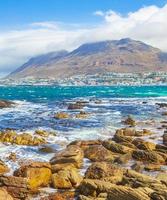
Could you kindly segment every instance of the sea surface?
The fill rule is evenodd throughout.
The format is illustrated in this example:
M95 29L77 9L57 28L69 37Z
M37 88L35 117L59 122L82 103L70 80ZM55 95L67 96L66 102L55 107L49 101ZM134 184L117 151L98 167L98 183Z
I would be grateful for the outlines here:
M156 140L154 137L154 142L158 143L162 143L162 135L165 130L159 129L161 120L165 120L165 116L162 116L163 108L160 109L156 103L162 102L167 103L167 86L140 86L136 87L128 86L84 86L80 87L64 86L0 86L0 99L12 100L16 103L14 107L2 109L0 111L0 131L9 128L14 129L19 133L27 132L33 134L35 130L39 129L51 131L56 133L56 136L50 135L47 140L49 145L58 150L64 147L71 141L81 139L106 139L112 137L116 129L124 127L122 122L127 116L131 115L138 123L137 129L147 128L155 132ZM12 145L7 145L1 144L0 149L1 157L14 169L18 167L16 163L10 163L6 159L11 152L15 152L21 159L25 158L28 159L45 160L47 161L54 155L50 154L43 154L39 152L39 147L31 147ZM82 100L87 102L85 107L83 109L89 116L85 119L76 119L75 116L81 110L68 110L69 103L71 103ZM59 120L54 118L56 112L65 112L69 113L71 117L68 119ZM149 137L145 139L152 140Z

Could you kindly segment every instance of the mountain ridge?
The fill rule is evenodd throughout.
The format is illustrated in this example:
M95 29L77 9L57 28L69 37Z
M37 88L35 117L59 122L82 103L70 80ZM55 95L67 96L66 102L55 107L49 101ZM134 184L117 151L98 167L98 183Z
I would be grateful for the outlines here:
M159 70L160 71L167 71L167 53L163 52L157 48L151 46L140 41L133 40L129 38L125 38L118 40L109 40L84 44L70 52L64 50L57 52L53 52L32 58L27 62L19 68L10 74L7 78L23 78L27 77L42 78L66 78L77 75L99 74L107 72L117 72L121 73L134 72L150 72Z

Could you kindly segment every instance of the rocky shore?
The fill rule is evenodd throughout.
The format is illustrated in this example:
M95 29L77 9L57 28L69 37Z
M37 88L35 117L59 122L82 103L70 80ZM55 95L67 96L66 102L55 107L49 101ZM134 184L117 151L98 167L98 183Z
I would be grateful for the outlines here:
M5 145L13 145L39 147L39 151L43 152L45 155L54 154L49 162L40 162L33 159L18 160L18 154L12 153L5 159L19 166L13 172L2 157L0 163L0 200L60 200L150 200L167 200L167 128L165 119L161 124L161 128L165 131L161 138L164 143L160 144L147 140L146 138L156 139L156 133L151 130L146 129L138 130L137 123L131 116L122 121L123 128L117 129L111 138L103 140L77 140L70 143L64 148L56 151L47 145L47 139L52 133L45 130L36 130L33 134L25 133L19 133L16 131L8 129L1 132L0 137L0 142ZM77 102L74 104L69 104L68 110L81 110L86 102ZM54 114L56 119L66 119L71 116L63 112ZM79 111L75 118L86 118L90 114L83 111ZM159 107L167 107L167 105L158 104Z

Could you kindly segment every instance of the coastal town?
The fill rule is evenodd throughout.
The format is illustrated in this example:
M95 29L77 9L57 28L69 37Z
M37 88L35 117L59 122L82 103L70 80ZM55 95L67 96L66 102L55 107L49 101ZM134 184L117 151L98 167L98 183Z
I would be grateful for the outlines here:
M0 85L64 85L71 86L69 85L78 86L83 86L87 85L92 86L98 86L103 85L107 86L114 85L133 85L137 86L142 85L166 85L167 83L167 72L150 72L148 73L109 73L90 75L81 75L73 76L69 78L62 79L48 78L36 78L30 77L19 79L20 80L14 79L1 79L0 81Z

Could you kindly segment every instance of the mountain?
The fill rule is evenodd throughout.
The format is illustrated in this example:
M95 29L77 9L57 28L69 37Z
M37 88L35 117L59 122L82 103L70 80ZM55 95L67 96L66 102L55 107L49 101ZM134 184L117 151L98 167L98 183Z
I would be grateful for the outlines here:
M31 59L26 63L8 76L8 78L23 78L27 77L42 78L64 78L69 77L77 75L99 74L107 72L120 72L124 73L129 72L142 72L163 71L167 71L167 53L163 52L157 48L155 48L140 41L133 40L128 38L124 39L91 43L84 44L79 47L71 52L68 53L67 51L54 52L39 56Z

